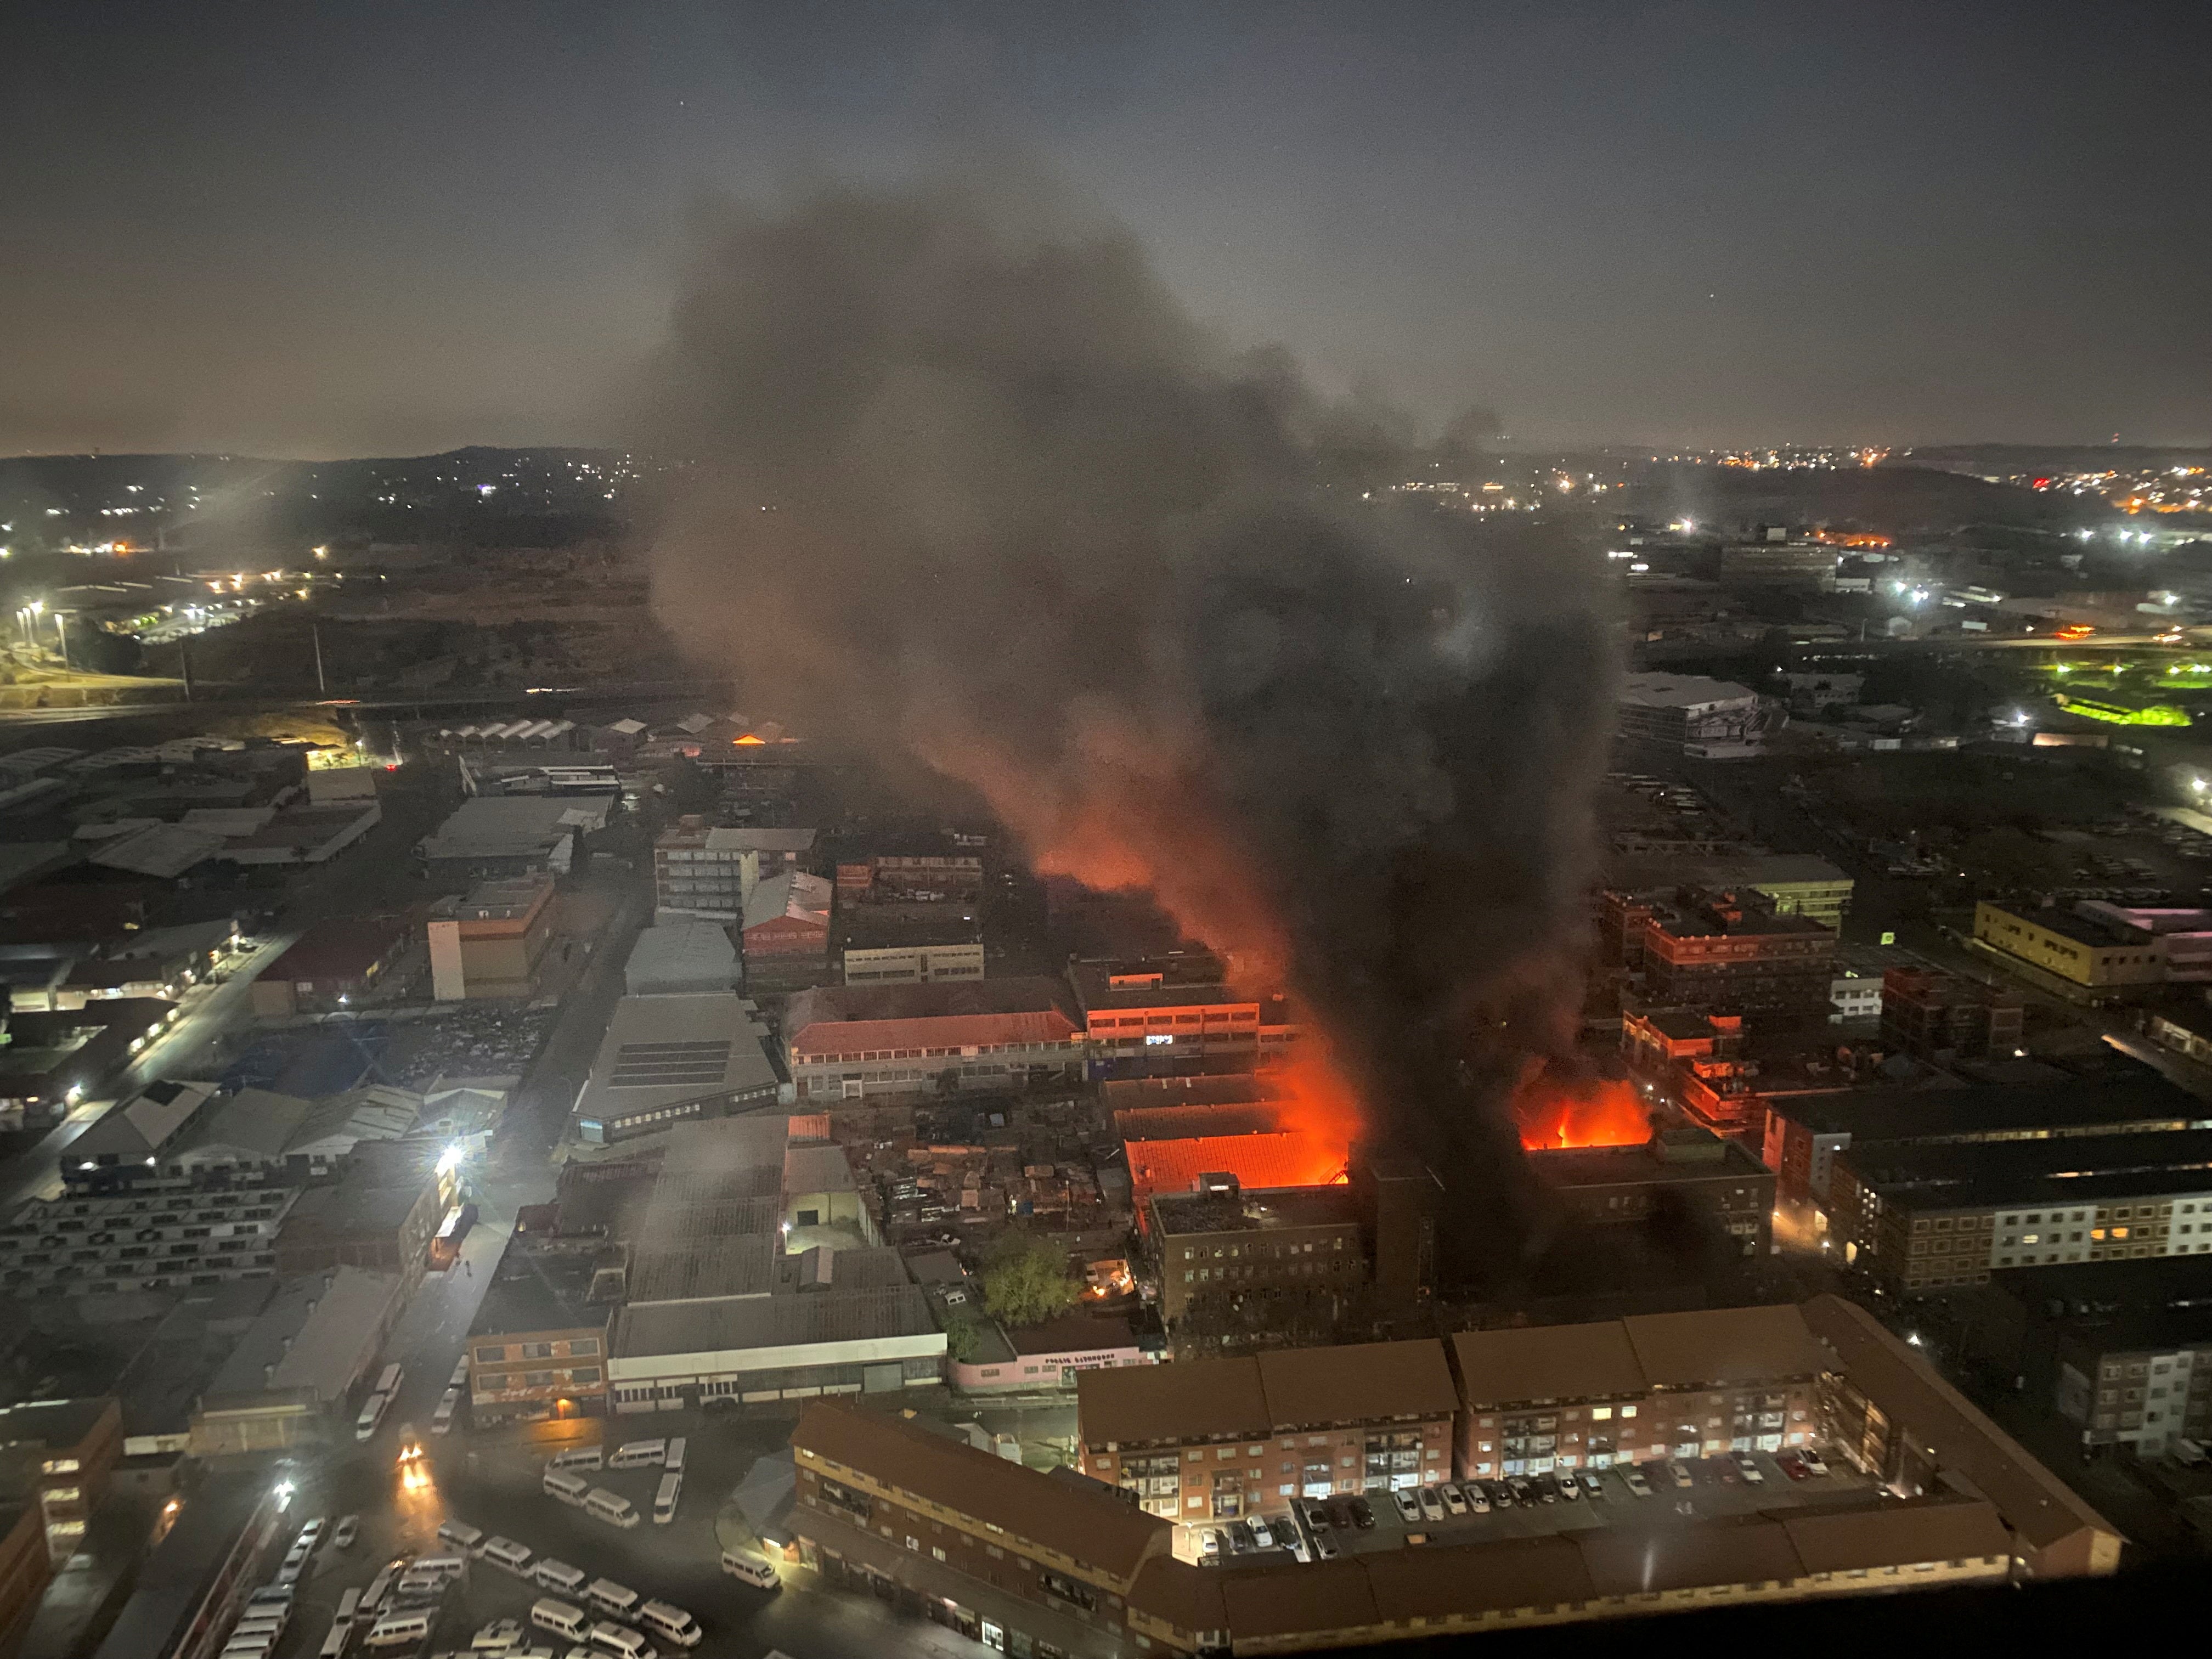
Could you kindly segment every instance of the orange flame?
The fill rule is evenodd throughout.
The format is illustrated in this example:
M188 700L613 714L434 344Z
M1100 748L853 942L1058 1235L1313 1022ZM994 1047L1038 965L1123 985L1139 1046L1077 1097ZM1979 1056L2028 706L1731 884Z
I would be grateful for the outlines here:
M733 746L754 746L765 744L765 739L749 732L732 739Z
M1178 740L1172 721L1151 740L1121 720L1093 709L1077 715L1065 767L1041 776L948 710L909 723L907 740L930 765L974 785L1024 844L1039 874L1070 877L1100 892L1142 890L1188 934L1224 957L1238 980L1270 987L1282 984L1292 957L1287 934L1271 902L1251 877L1252 862L1229 829L1230 815L1211 785L1200 744ZM1340 1180L1362 1118L1357 1091L1321 1036L1307 1030L1274 1079L1288 1090L1284 1126L1310 1135L1316 1148L1315 1183Z
M1540 1060L1531 1067L1514 1097L1512 1110L1518 1123L1523 1147L1528 1150L1638 1146L1650 1139L1650 1125L1634 1085L1626 1079L1597 1078L1572 1079L1549 1075Z

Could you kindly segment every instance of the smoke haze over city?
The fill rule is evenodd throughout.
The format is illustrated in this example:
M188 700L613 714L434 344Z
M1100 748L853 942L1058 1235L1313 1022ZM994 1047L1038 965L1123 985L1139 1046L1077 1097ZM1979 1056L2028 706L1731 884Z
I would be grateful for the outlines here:
M687 462L653 557L660 614L692 664L725 672L808 730L923 764L975 787L1048 873L1152 891L1188 930L1255 978L1286 983L1328 1018L1329 1061L1306 1061L1302 1094L1342 1139L1347 1093L1376 1134L1474 1134L1474 1167L1511 1163L1510 1139L1485 1103L1498 1074L1476 1036L1510 1027L1501 1051L1553 1042L1576 994L1581 892L1591 864L1584 795L1601 757L1613 672L1591 553L1557 530L1477 531L1458 518L1369 501L1361 477L1391 477L1389 422L1321 401L1280 355L1233 356L1188 317L1124 229L1076 215L1042 190L939 181L896 191L824 190L772 210L728 206L704 235L653 383L652 445Z

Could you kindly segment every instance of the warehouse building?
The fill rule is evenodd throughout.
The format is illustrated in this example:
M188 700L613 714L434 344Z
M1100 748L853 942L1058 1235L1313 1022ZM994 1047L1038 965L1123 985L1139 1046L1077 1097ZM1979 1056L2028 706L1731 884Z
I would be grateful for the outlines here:
M1019 977L963 983L817 988L792 997L784 1017L785 1038L798 1099L816 1101L999 1090L1083 1079L1085 1049L1079 1029L1065 1009L1066 990L1054 979Z
M555 882L543 874L479 883L465 896L446 901L425 924L434 999L442 1001L477 999L527 1000L538 994L540 969L553 938Z
M772 1054L772 1039L754 1004L731 993L717 994L627 995L617 1002L574 1113L580 1139L603 1145L668 1129L676 1124L774 1105L784 1085Z

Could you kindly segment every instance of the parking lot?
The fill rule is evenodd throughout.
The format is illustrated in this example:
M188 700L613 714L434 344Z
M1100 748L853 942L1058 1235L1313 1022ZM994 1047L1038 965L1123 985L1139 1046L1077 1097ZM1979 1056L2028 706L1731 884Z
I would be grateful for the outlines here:
M1433 1543L1462 1543L1612 1526L1659 1527L1677 1522L1864 1499L1875 1484L1838 1461L1825 1462L1826 1474L1793 1478L1771 1454L1746 1454L1759 1479L1750 1480L1734 1455L1633 1466L1649 1495L1638 1494L1625 1468L1577 1473L1583 1495L1569 1499L1560 1489L1564 1471L1547 1488L1538 1476L1524 1479L1534 1503L1514 1498L1507 1483L1494 1480L1456 1484L1481 1491L1489 1512L1480 1513L1462 1494L1457 1510L1446 1503L1441 1486L1426 1487L1427 1503L1416 1502L1416 1519L1405 1518L1390 1493L1370 1493L1364 1499L1372 1525L1346 1524L1346 1499L1300 1500L1297 1518L1267 1517L1271 1534L1285 1529L1273 1549L1237 1549L1240 1540L1224 1535L1220 1550L1208 1556L1205 1534L1224 1533L1231 1523L1214 1522L1187 1527L1179 1553L1192 1559L1317 1559ZM1306 1516L1321 1508L1335 1513L1317 1530Z
M433 1437L423 1441L428 1455L414 1474L393 1468L389 1455L356 1457L324 1478L303 1477L291 1514L295 1526L314 1515L361 1514L359 1542L342 1552L327 1542L311 1559L297 1589L294 1616L271 1659L313 1659L345 1589L363 1588L395 1558L452 1553L435 1530L449 1519L526 1545L536 1557L550 1557L690 1612L704 1630L702 1643L687 1650L654 1640L659 1653L684 1652L699 1659L748 1659L775 1648L824 1656L899 1650L899 1644L842 1629L847 1623L806 1573L787 1573L792 1588L782 1592L754 1588L720 1571L721 1548L747 1540L750 1531L725 1502L758 1457L783 1449L789 1425L683 1413L615 1419L605 1425L608 1448L624 1440L681 1435L687 1439L684 1491L672 1522L657 1525L651 1518L661 1466L579 1471L587 1481L629 1500L641 1520L620 1529L544 1493L543 1468L557 1445ZM474 1559L436 1605L430 1635L416 1645L378 1650L399 1659L469 1648L474 1633L495 1620L514 1619L525 1627L521 1644L565 1653L569 1644L528 1624L532 1603L553 1593L483 1559ZM365 1622L346 1651L360 1654Z

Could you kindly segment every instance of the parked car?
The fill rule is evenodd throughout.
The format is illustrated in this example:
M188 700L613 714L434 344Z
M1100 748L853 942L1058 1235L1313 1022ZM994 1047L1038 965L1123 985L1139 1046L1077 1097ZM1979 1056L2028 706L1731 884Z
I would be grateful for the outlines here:
M1815 1478L1826 1478L1831 1472L1821 1456L1809 1447L1800 1451L1799 1457L1807 1473Z
M1571 1471L1564 1471L1558 1474L1554 1478L1561 1497L1567 1501L1580 1501L1583 1492L1577 1474Z
M1545 1504L1553 1504L1559 1501L1559 1490L1557 1482L1548 1472L1543 1472L1534 1477L1534 1490L1539 1501Z
M1218 1529L1203 1528L1200 1534L1200 1550L1202 1557L1218 1559L1224 1552L1223 1540Z
M1469 1509L1474 1515L1487 1515L1492 1510L1491 1502L1480 1482L1469 1480L1461 1486Z
M1792 1481L1801 1482L1808 1479L1808 1472L1802 1461L1795 1452L1785 1451L1776 1455L1775 1460L1778 1468Z
M1418 1499L1421 1517L1431 1522L1443 1521L1446 1513L1439 1493L1433 1487L1425 1486L1419 1490Z
M1680 1463L1670 1461L1661 1466L1677 1488L1687 1489L1694 1486L1694 1479L1685 1467Z
M1310 1532L1316 1535L1327 1532L1331 1525L1325 1505L1312 1500L1297 1500L1294 1505Z
M1607 1496L1599 1475L1593 1472L1585 1472L1578 1477L1584 1495L1593 1499L1604 1498Z
M1376 1525L1376 1518L1372 1506L1364 1497L1355 1495L1348 1499L1347 1506L1355 1527L1359 1529L1370 1529Z
M490 1622L476 1632L471 1643L471 1652L506 1653L526 1644L526 1631L520 1622L512 1618L501 1618Z
M1255 1516L1248 1524L1256 1547L1261 1549L1273 1548L1276 1541L1273 1529L1266 1518Z
M1464 1516L1470 1512L1464 1497L1455 1484L1448 1482L1439 1485L1438 1494L1447 1510L1452 1516Z
M1516 1494L1505 1480L1492 1480L1484 1484L1493 1507L1501 1510L1511 1509L1516 1504Z
M1524 1507L1532 1506L1540 1500L1536 1488L1526 1476L1512 1476L1508 1478L1507 1484L1516 1503Z
M340 1550L349 1549L357 1539L361 1517L356 1514L348 1514L340 1519L332 1535L332 1547Z
M1747 1483L1752 1485L1764 1485L1765 1476L1750 1453L1747 1451L1735 1454L1735 1464Z
M1416 1493L1411 1489L1400 1488L1392 1493L1393 1499L1403 1522L1410 1525L1417 1522L1422 1518Z
M1255 1553L1258 1547L1250 1528L1244 1521L1237 1520L1231 1522L1227 1529L1231 1550L1237 1553Z
M1621 1471L1623 1481L1633 1497L1646 1499L1653 1495L1653 1490L1649 1481L1641 1471L1632 1467Z
M1341 1553L1340 1547L1331 1536L1322 1535L1315 1539L1313 1547L1316 1559L1326 1561L1338 1559Z

